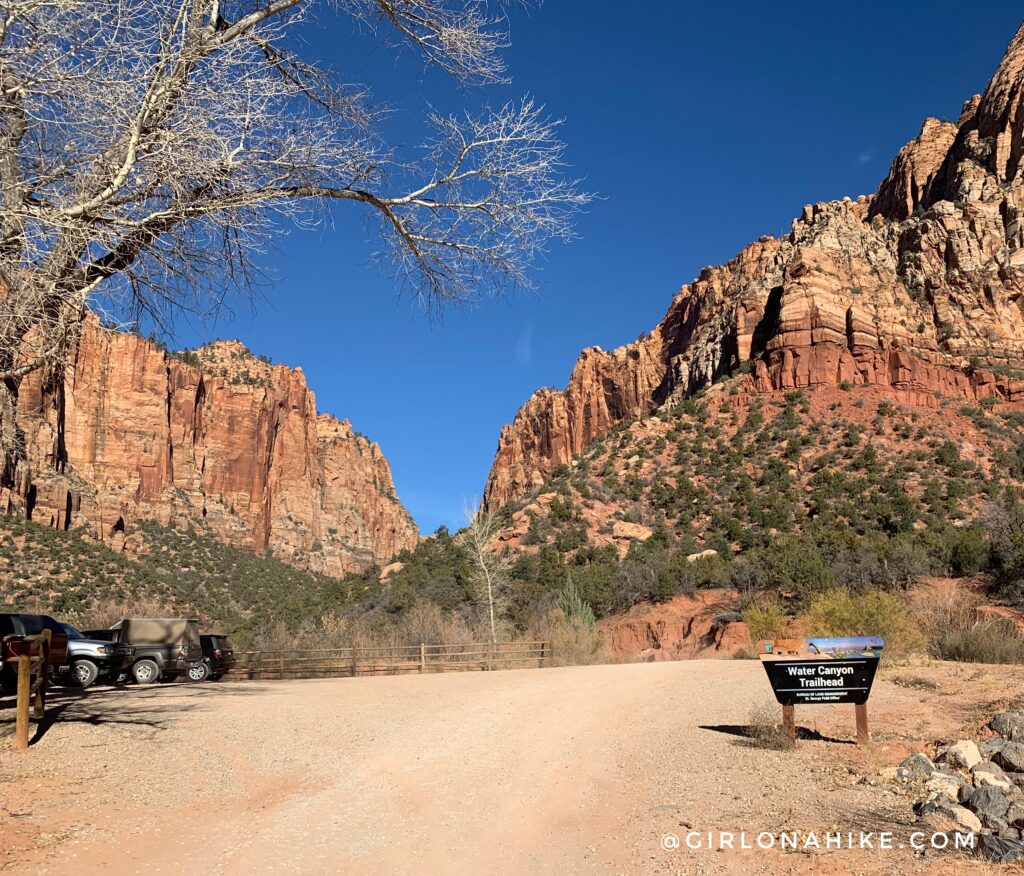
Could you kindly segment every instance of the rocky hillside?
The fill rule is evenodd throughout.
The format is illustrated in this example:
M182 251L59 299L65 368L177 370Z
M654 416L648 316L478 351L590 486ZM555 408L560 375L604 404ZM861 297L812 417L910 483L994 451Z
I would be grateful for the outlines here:
M523 498L617 425L648 415L675 398L687 397L724 376L743 374L743 392L769 393L804 388L871 386L891 402L936 411L941 397L971 404L989 399L1002 403L1024 400L1024 181L1024 30L1022 26L984 94L967 102L957 123L927 119L918 137L901 150L875 196L806 206L786 237L762 237L726 265L709 268L676 295L661 323L645 337L609 353L594 347L583 352L564 391L538 390L503 431L484 495L491 509Z
M336 576L382 562L418 541L416 526L396 496L389 466L379 447L354 431L349 423L318 412L302 371L259 359L237 342L225 341L175 355L138 336L105 329L92 318L85 325L70 367L62 377L34 372L22 382L17 421L24 438L27 460L16 471L13 484L0 491L0 507L61 530L82 528L96 538L118 548L137 523L146 519L179 528L194 527L226 544L254 552L270 551L274 557L300 568Z

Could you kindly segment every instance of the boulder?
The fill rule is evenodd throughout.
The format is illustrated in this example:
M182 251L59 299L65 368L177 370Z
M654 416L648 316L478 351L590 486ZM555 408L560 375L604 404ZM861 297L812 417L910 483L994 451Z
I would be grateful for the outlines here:
M906 783L926 781L936 770L936 766L925 754L915 753L903 760L897 769L896 776L897 780Z
M1006 744L1006 740L999 736L995 736L983 741L979 745L979 751L983 759L990 760L1000 751L1002 747Z
M982 761L971 770L972 783L977 787L990 786L1005 791L1010 790L1014 785L999 766L991 762Z
M997 733L1009 740L1024 740L1024 710L1015 710L1001 713L994 716L989 726Z
M955 767L969 770L983 760L977 744L969 740L962 740L945 747L940 754L941 759Z
M988 835L982 835L978 841L978 847L982 855L992 862L999 863L1009 863L1024 859L1024 843L1010 839Z
M1014 802L1009 808L1006 815L1006 819L1010 826L1020 829L1024 828L1024 803Z
M958 775L937 770L925 782L925 791L942 795L955 802L959 801L962 792L966 785L965 780Z
M964 803L983 820L987 818L1002 818L1007 814L1010 803L1006 796L1005 792L1000 789L989 786L966 789L964 793Z
M976 833L981 831L982 825L978 817L968 809L955 803L942 795L933 794L928 799L920 801L915 808L921 821L937 832L947 832L953 830Z
M994 756L994 761L1008 771L1020 773L1024 773L1024 743L1020 742L1007 742Z

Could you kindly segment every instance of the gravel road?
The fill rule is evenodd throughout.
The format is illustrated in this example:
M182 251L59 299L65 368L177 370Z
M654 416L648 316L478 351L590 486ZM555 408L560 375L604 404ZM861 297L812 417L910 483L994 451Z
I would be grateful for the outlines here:
M770 696L762 668L754 661L679 662L374 678L178 685L59 693L50 714L57 718L27 756L0 744L0 871L89 874L103 872L169 874L581 873L872 872L935 872L947 866L966 867L965 862L900 853L664 851L662 835L697 830L907 830L912 817L906 796L871 780L881 766L896 762L921 738L937 738L967 716L950 708L942 690L922 691L880 681L872 700L877 742L866 752L847 743L853 731L852 706L798 710L798 722L818 737L801 742L794 753L751 749L737 734L755 705ZM0 734L9 733L11 709L1 709Z

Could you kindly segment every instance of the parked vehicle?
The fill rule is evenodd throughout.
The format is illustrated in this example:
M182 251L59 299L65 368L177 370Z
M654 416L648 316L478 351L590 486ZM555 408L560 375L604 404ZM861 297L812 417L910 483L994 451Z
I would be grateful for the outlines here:
M203 661L208 670L208 679L218 681L235 667L236 661L230 641L226 636L219 634L208 634L200 637L203 654Z
M82 688L87 688L99 679L108 680L116 680L124 669L132 664L134 656L134 648L126 644L87 637L81 632L67 624L61 624L68 637L68 671L61 674L70 682Z
M137 684L148 684L160 681L172 681L180 675L193 675L196 664L206 669L203 661L197 620L182 618L126 618L107 630L94 630L84 631L86 636L110 642L117 642L134 647L134 654L128 670L129 675Z
M0 613L0 686L8 693L15 693L17 685L17 667L7 659L15 655L15 650L6 637L36 635L47 629L51 631L49 669L54 674L67 669L68 657L68 636L60 623L48 615L12 613Z

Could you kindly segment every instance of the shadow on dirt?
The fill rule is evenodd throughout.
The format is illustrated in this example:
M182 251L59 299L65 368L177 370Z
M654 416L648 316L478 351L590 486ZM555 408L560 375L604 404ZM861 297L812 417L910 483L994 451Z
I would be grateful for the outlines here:
M750 726L734 724L723 724L719 725L700 725L699 729L735 736L748 742L754 735ZM823 735L819 731L799 726L796 729L797 740L828 742L826 743L855 745L855 741L850 739L841 739Z
M77 724L93 726L133 726L145 731L165 731L175 715L187 710L191 713L204 710L211 698L250 695L264 692L265 686L261 684L199 683L168 683L148 686L95 686L85 690L73 687L54 686L47 692L45 716L38 720L32 719L31 745L38 743L56 724ZM16 697L2 694L0 698L0 739L14 735Z

